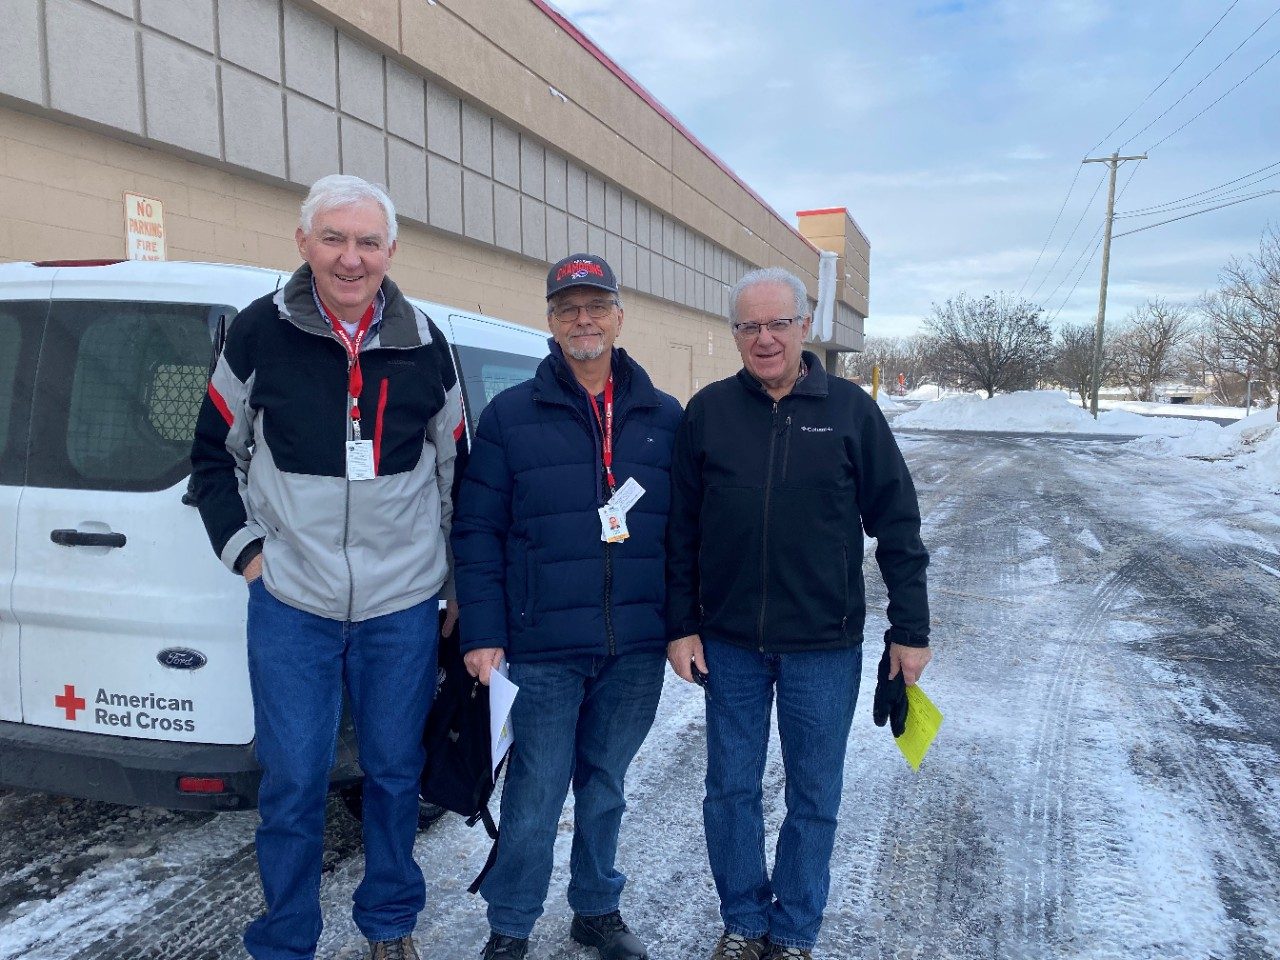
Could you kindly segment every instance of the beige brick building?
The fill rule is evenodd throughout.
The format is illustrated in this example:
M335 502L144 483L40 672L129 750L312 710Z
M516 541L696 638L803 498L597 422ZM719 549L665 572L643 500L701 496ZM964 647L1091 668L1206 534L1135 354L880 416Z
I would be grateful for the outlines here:
M620 275L627 314L625 345L679 399L739 366L726 320L726 287L756 265L782 265L803 277L816 298L819 248L839 254L834 333L818 352L861 349L869 279L869 244L844 207L804 212L798 229L764 202L621 69L542 0L0 0L0 229L0 260L124 257L126 191L163 201L167 259L247 263L292 270L299 260L291 237L305 187L326 172L350 172L387 185L401 215L400 248L391 274L411 295L540 327L546 265L573 250L605 255Z

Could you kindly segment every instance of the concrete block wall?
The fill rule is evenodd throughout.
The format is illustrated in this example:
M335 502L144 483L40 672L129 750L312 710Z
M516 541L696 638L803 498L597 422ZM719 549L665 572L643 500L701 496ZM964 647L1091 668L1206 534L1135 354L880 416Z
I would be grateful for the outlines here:
M163 199L169 259L252 264L291 270L301 262L293 239L301 193L294 187L255 180L153 146L124 142L113 136L0 106L0 253L0 261L109 258L123 256L124 191ZM545 329L545 270L520 253L470 241L403 220L391 276L412 296ZM701 385L732 374L741 365L726 321L646 294L624 290L625 321L621 345L636 356L659 384L683 401Z
M302 186L339 169L387 185L404 219L545 264L577 248L608 257L626 287L690 310L726 316L725 289L752 266L748 260L564 153L378 46L378 35L359 37L289 0L134 0L0 0L10 23L0 53L13 55L0 77L0 94L28 109L117 131L140 143L153 143L275 183ZM344 6L344 16L358 21L369 5ZM723 172L701 173L710 185Z

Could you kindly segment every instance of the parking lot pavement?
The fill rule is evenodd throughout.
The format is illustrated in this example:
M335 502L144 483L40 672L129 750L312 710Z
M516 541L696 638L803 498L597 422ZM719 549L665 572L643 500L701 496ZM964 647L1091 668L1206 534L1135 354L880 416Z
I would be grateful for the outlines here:
M837 958L1265 958L1280 956L1280 727L1274 710L1280 693L1280 507L1193 469L1174 479L1117 443L981 436L905 435L900 439L920 490L928 546L935 658L921 682L947 719L919 775L910 772L886 731L871 725L870 699L883 615L868 618L863 688L845 769L845 794L826 923L815 956ZM243 957L238 933L260 905L252 843L255 814L176 814L15 793L0 793L0 959L125 958L129 960ZM658 721L631 772L619 867L630 877L623 911L656 960L705 956L721 927L702 838L703 702L696 689L669 676ZM477 957L486 935L482 902L464 892L488 849L484 834L451 816L418 839L417 856L430 885L417 936L433 957ZM362 866L357 826L333 803L322 895L327 920L319 957L356 958L363 948L348 905ZM562 818L552 888L530 957L587 959L568 942L567 866L572 804ZM766 820L775 830L784 813L780 756L774 739L766 772ZM883 611L885 593L868 558L868 607Z

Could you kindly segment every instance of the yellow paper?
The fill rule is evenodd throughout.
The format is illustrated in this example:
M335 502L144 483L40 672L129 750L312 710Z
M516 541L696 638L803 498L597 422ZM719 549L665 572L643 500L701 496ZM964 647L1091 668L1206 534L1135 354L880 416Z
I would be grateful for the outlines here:
M896 744L913 770L918 771L942 723L943 718L941 713L925 694L918 685L907 685L906 692L909 707L903 734L895 739Z

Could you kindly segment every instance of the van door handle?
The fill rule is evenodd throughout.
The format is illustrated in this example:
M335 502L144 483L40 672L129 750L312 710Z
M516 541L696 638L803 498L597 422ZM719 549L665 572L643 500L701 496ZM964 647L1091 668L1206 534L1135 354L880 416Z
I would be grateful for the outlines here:
M50 540L56 544L67 546L97 546L113 548L126 546L127 539L124 534L115 532L102 533L98 532L86 532L74 529L56 529L50 532Z

